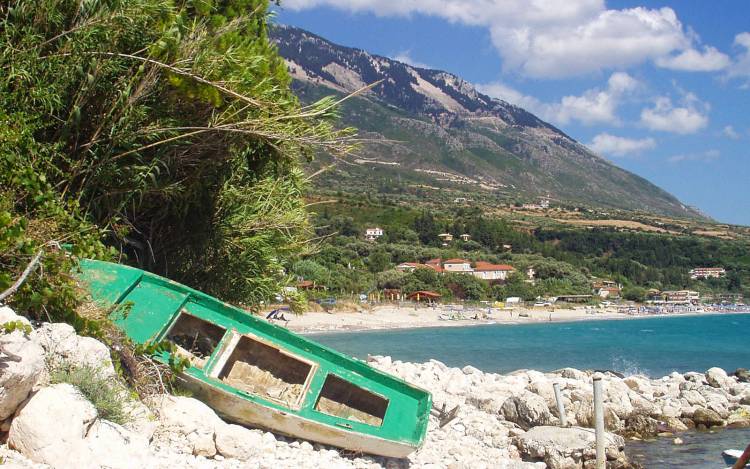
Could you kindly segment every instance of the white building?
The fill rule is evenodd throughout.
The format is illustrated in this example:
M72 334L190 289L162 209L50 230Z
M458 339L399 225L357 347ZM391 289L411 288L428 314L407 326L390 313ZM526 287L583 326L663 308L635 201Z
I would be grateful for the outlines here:
M477 261L473 270L473 275L484 280L506 280L511 272L515 270L512 266L503 264L494 264L482 261Z
M470 261L462 259L449 259L443 262L443 268L444 272L455 273L472 273L473 271Z
M698 279L719 278L726 276L726 270L721 267L710 268L702 267L700 268L695 268L689 271L690 278L694 280Z
M378 227L373 227L375 228L367 228L365 232L365 239L368 241L374 241L385 234L382 228Z

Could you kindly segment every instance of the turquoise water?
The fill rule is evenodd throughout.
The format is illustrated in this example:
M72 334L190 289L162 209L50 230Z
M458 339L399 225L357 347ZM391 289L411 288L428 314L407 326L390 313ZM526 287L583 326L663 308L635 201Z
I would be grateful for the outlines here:
M607 369L629 374L641 373L654 377L663 376L673 371L704 371L716 365L730 371L740 367L750 368L748 341L750 334L750 314L708 315L697 316L659 317L627 320L507 325L493 325L343 333L313 334L311 338L353 356L364 358L369 354L389 355L396 359L414 362L423 362L433 358L452 366L472 365L484 371L504 373L519 369L549 371L565 367L584 369Z
M314 334L312 338L348 354L363 358L369 354L389 355L396 359L414 362L423 362L433 358L455 367L469 364L485 371L504 373L519 369L549 371L565 367L584 369L607 369L629 374L641 373L654 377L661 377L673 371L704 371L717 365L731 372L739 367L750 368L748 341L750 334L750 314L674 316L614 321L591 321L513 325L497 325L325 334ZM648 468L724 468L720 454L723 449L743 449L750 441L750 430L727 430L714 433L692 432L680 435L686 444L675 446L670 438L659 439L654 442L628 442L625 449L631 457Z

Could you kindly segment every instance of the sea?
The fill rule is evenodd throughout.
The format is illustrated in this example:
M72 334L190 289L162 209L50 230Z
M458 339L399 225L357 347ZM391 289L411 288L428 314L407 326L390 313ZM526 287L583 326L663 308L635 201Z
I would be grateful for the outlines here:
M742 314L705 314L690 316L645 317L636 319L491 325L310 334L310 338L364 360L369 355L389 355L395 360L421 362L437 359L452 367L473 366L487 372L506 373L521 369L550 371L566 367L581 369L610 370L628 375L641 374L653 377L661 377L672 372L703 371L716 366L731 372L738 368L750 368L750 312ZM650 442L628 443L627 452L646 467L671 468L723 468L720 450L732 448L743 449L750 441L750 430L722 430L717 432L693 432L682 436L685 445L674 445L671 439L665 438Z

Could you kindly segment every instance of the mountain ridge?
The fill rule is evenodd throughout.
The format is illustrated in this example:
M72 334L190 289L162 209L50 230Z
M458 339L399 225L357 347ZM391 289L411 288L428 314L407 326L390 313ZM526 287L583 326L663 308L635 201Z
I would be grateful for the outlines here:
M459 192L479 192L500 200L519 199L528 200L541 196L548 196L559 202L629 210L640 210L663 215L696 218L705 217L644 178L629 172L600 157L556 127L519 107L479 92L472 84L449 72L413 66L359 49L338 45L316 34L292 26L276 25L270 33L288 67L296 91L303 101L312 101L328 94L348 94L380 80L380 84L345 103L341 111L343 124L356 126L368 140L392 143L365 146L354 162L366 166L362 170L350 165L338 167L331 176L354 188L365 173L367 183L398 180L400 184L437 188L448 187Z

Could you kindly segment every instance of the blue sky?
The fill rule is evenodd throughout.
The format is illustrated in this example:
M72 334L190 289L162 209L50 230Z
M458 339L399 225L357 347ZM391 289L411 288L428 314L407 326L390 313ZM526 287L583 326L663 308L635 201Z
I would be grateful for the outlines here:
M612 1L586 0L286 0L278 11L277 21L307 29L337 43L420 65L449 71L477 85L484 92L528 109L615 163L646 178L721 222L750 225L750 6L746 0Z

